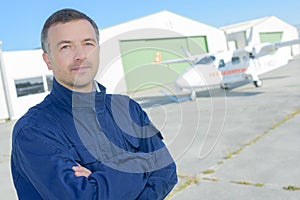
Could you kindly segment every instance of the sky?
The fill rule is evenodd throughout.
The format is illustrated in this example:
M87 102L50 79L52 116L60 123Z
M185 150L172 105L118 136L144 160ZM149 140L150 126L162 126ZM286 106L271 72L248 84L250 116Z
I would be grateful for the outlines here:
M292 25L300 25L300 1L296 0L254 0L250 1L240 0L229 0L225 1L213 0L202 1L202 0L112 0L102 0L10 0L0 3L0 41L2 41L2 50L7 51L26 50L35 49L40 47L40 34L44 21L54 12L63 8L72 8L80 10L92 18L98 25L100 29L107 28L125 22L149 15L163 10L167 10L186 17L217 28L223 26L251 20L267 16L275 16Z

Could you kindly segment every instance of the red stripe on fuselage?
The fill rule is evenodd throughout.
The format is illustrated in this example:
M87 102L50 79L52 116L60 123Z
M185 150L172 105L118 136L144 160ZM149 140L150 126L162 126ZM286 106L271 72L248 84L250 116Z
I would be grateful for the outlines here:
M243 73L247 71L247 68L237 68L239 69L234 69L230 70L222 71L210 73L210 76L219 76L220 72L222 76L224 76L236 74Z

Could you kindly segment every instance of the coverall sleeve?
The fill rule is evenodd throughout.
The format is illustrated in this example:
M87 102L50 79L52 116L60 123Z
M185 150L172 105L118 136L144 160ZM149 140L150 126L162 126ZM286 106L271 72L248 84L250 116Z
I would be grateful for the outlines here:
M86 200L105 199L136 199L140 192L144 186L135 186L138 184L131 183L141 178L138 174L129 173L125 176L116 170L109 170L104 167L91 174L88 178L75 176L72 167L77 165L76 160L76 156L68 149L63 147L61 141L50 138L45 135L41 129L34 127L25 127L19 131L14 139L12 152L14 164L18 169L33 186L38 192L43 199L55 200L58 199L74 199L78 200L82 199ZM130 192L120 189L122 186L132 184Z
M145 188L139 196L138 199L141 200L154 200L164 199L166 196L173 188L177 182L176 168L174 163L173 163L168 166L159 170L152 172L151 173Z
M138 199L142 200L159 199L164 199L166 196L173 188L178 182L175 163L174 161L167 166L148 173L150 174L146 186L140 195ZM146 112L141 108L139 104L136 103L136 115L138 115L139 120L138 124L142 126L147 126L149 125L158 131L157 134L144 140L144 143L141 148L141 151L148 152L153 152L162 148L165 148L165 151L171 156L168 152L167 148L163 142L163 138L159 130L157 130L150 120ZM132 113L133 118L138 117Z

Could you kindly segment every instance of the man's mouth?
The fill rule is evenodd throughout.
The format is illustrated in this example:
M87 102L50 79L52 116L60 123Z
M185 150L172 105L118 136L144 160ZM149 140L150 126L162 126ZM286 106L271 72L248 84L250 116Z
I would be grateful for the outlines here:
M79 67L74 67L73 66L72 71L79 72L86 72L91 68L87 66L81 66Z

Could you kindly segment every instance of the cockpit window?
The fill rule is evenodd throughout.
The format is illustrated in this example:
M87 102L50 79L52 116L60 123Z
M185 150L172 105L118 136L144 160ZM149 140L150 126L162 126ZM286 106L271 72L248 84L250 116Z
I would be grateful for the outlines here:
M223 59L222 58L219 62L219 64L218 68L220 68L225 67L225 63Z
M206 56L204 57L195 63L196 65L199 64L210 64L214 62L216 58L214 57L216 56Z
M233 65L241 63L240 62L240 61L239 57L232 57L232 60L231 61Z

